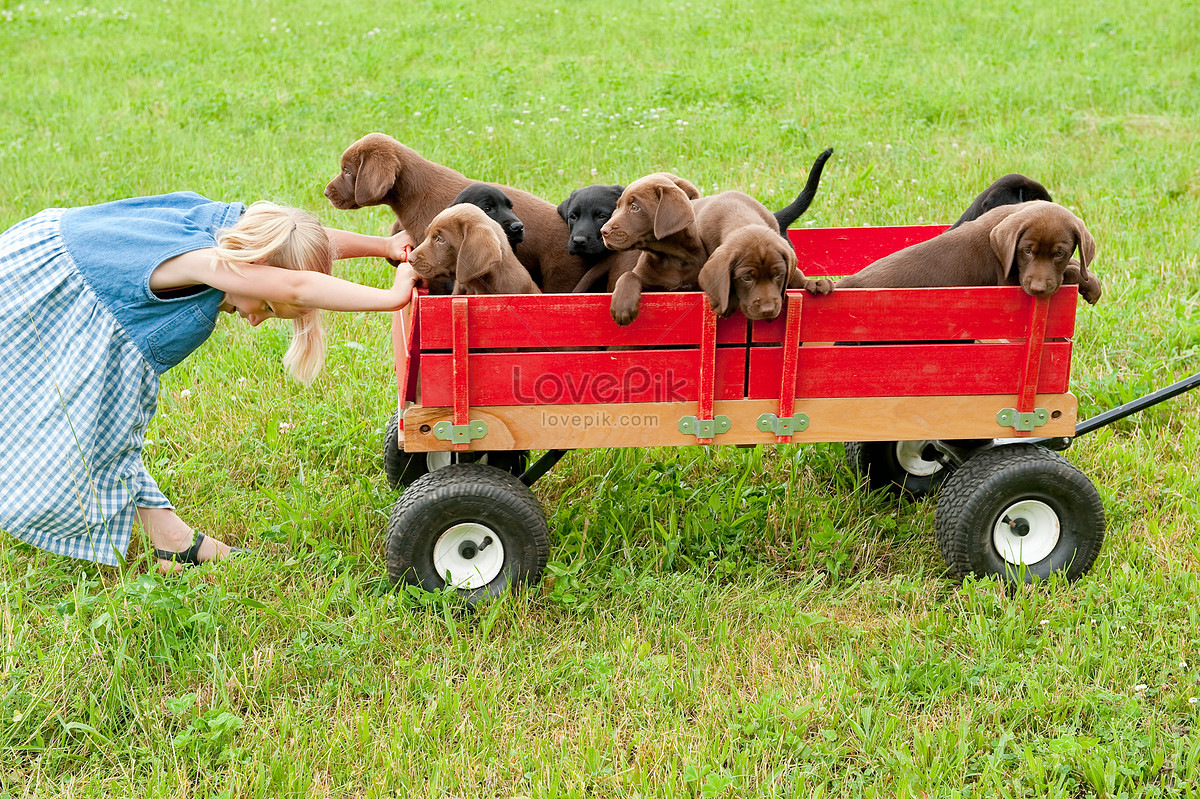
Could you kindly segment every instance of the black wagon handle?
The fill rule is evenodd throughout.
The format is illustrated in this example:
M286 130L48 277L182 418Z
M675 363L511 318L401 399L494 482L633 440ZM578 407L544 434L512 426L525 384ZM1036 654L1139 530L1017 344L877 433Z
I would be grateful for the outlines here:
M1051 449L1065 449L1073 439L1182 394L1200 386L1200 372L1169 386L1101 413L1077 424L1073 438L1046 438L1029 440L1029 443L1039 443Z

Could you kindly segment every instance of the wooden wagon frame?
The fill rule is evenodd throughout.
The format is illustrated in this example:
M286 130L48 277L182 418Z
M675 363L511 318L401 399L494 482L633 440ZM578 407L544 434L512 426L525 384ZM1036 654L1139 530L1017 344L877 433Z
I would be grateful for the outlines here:
M1103 507L1091 482L1057 453L1029 442L1068 441L1076 434L1077 400L1068 390L1078 290L1069 284L1049 298L1033 298L1017 287L885 289L841 289L820 297L789 289L783 313L775 321L751 322L739 313L718 319L702 292L645 293L638 318L625 328L612 322L607 294L467 296L429 296L420 292L393 323L399 410L388 427L384 457L392 484L407 486L393 510L386 547L391 578L437 588L451 584L472 602L540 576L548 550L545 514L528 487L569 450L608 447L845 442L850 463L872 482L920 495L943 481L935 526L941 552L954 573L996 574L1019 581L1063 571L1071 579L1085 572L1098 553L1104 532ZM936 236L946 225L789 230L801 270L809 277L849 275L887 254ZM530 464L529 451L546 452Z

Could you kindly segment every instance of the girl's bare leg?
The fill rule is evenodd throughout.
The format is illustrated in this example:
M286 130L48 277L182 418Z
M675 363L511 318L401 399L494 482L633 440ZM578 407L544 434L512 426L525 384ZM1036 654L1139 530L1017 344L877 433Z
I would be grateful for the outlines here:
M155 548L170 552L184 552L192 546L196 532L170 508L146 508L138 507L137 512L139 520ZM223 560L229 557L230 549L226 544L206 535L196 558L202 562L213 560ZM161 558L158 562L160 571L165 574L183 569L182 565Z

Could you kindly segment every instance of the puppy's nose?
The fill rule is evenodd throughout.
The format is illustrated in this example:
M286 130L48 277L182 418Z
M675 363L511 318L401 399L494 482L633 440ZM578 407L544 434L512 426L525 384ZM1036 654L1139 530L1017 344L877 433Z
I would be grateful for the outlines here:
M571 242L576 245L581 246L586 244L587 240L585 236L582 235L572 236Z
M518 221L513 221L510 225L510 229L514 232L524 232L524 226L522 222Z
M608 224L604 224L600 229L600 233L602 237L607 238L611 232L611 228Z

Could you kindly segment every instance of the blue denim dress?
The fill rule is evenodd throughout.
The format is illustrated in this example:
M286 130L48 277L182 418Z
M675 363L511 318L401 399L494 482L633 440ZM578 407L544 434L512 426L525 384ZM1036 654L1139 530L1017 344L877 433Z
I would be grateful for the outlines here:
M244 211L243 204L214 202L193 193L178 193L78 208L46 210L0 234L0 424L0 529L46 551L111 565L121 562L127 550L137 507L172 507L142 463L143 436L156 409L160 375L203 343L212 332L224 293L207 287L168 298L157 297L149 288L150 274L166 259L192 250L214 247L216 231L233 225Z

